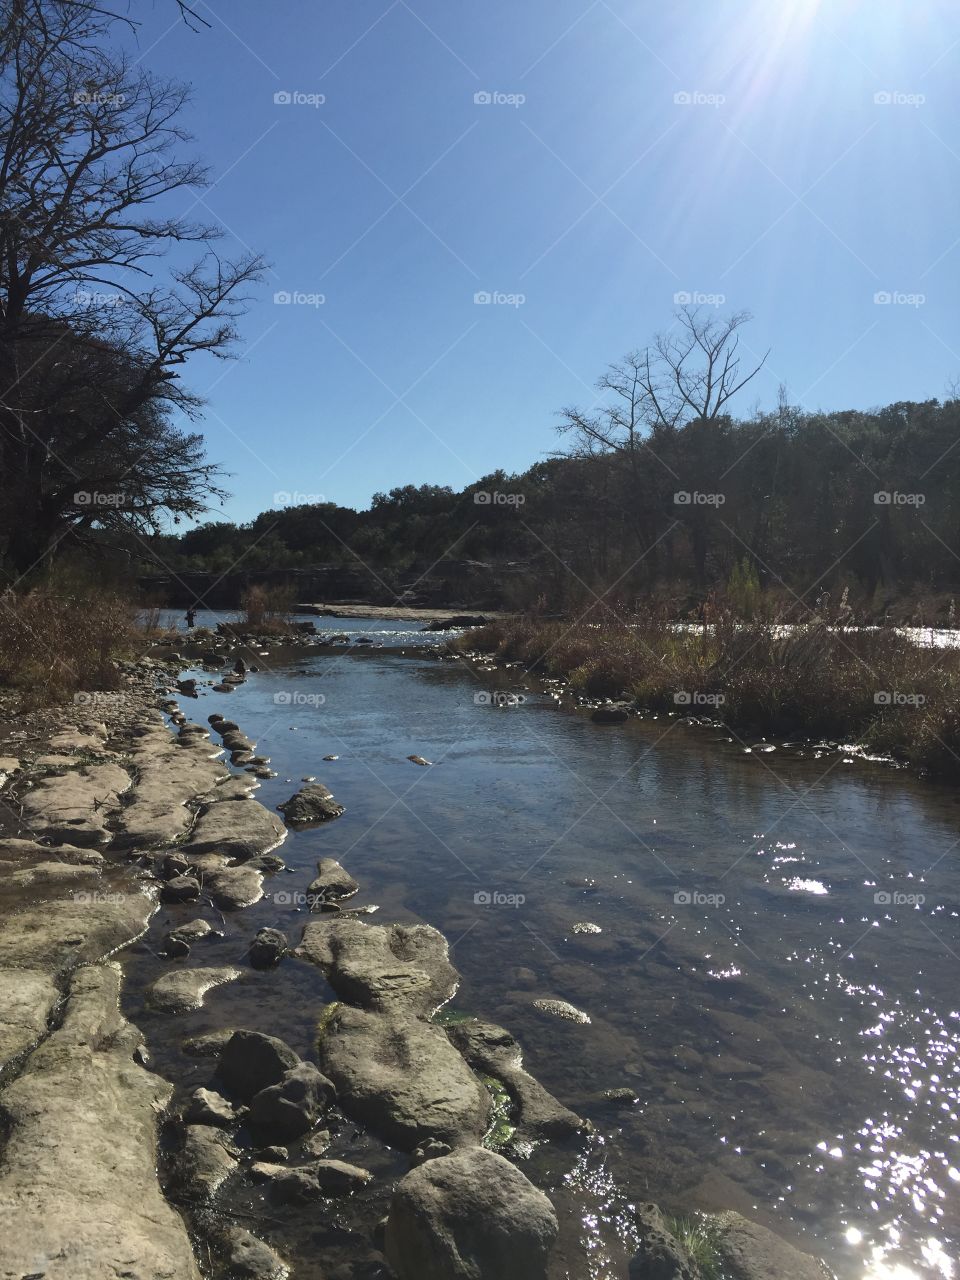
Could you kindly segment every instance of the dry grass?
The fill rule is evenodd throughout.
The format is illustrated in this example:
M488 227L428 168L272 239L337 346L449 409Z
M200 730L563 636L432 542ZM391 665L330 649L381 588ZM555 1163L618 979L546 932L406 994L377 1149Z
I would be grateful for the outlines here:
M890 629L846 631L830 619L819 619L782 631L774 621L737 622L731 613L717 611L706 628L684 629L648 615L596 623L541 622L525 619L493 624L465 634L460 647L484 650L547 675L567 678L572 688L591 697L632 697L641 708L710 715L753 734L827 736L888 753L942 775L960 776L960 650L923 648Z
M0 599L0 685L16 690L24 707L48 705L62 700L79 690L107 690L116 688L120 679L114 663L118 657L129 656L137 647L134 611L122 597L94 588L82 589L68 595L40 586L20 596L8 590Z
M293 609L295 594L291 588L282 586L270 587L254 583L241 596L242 617L236 625L237 630L247 629L267 634L281 634L292 630L292 624L289 616Z

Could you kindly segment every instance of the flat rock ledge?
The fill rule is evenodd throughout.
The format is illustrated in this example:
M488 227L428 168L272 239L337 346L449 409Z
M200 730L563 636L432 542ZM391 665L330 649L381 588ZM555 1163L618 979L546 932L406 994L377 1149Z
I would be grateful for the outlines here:
M114 961L78 970L71 980L63 1024L30 1055L19 1077L6 1087L1 1100L11 1128L0 1172L0 1238L4 1241L1 1275L11 1278L42 1274L45 1280L126 1277L130 1280L201 1280L183 1221L162 1196L155 1172L157 1114L169 1101L172 1087L134 1062L133 1054L142 1037L119 1013L120 967Z

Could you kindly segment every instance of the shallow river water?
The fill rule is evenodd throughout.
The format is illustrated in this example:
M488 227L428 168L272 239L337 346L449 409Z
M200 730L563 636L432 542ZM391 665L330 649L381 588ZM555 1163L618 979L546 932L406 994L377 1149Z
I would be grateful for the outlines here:
M505 1024L523 1044L526 1065L561 1101L593 1119L599 1131L566 1174L583 1212L565 1232L579 1234L583 1260L570 1266L571 1280L623 1280L629 1239L617 1250L623 1202L652 1198L671 1210L737 1208L825 1257L842 1280L958 1276L960 1153L960 796L901 770L853 759L841 751L741 743L723 731L663 717L602 727L516 670L495 674L479 662L442 658L413 642L406 650L300 650L288 661L273 657L235 693L182 702L191 720L219 711L236 720L278 772L256 795L272 808L312 775L329 785L347 812L324 827L290 835L280 851L293 872L267 879L265 901L227 920L228 935L194 963L239 960L256 927L277 924L296 940L307 915L298 905L321 855L342 860L384 921L421 919L445 932L463 980L454 1007ZM308 966L287 960L277 974L254 973L208 994L204 1010L178 1022L178 1036L220 1025L259 1025L308 1053L326 983ZM138 1004L142 987L166 965L144 944L134 955L128 1001L163 1069L193 1088L210 1069L179 1055L167 1029ZM406 1166L355 1135L348 1156L388 1174ZM532 1006L538 997L562 998L590 1015L589 1026L550 1018ZM415 624L334 623L395 646ZM634 1107L612 1110L596 1101L599 1091L627 1086L640 1098ZM526 695L513 706L491 695L506 689ZM301 1225L294 1252L310 1253ZM434 762L428 769L407 761L412 753Z

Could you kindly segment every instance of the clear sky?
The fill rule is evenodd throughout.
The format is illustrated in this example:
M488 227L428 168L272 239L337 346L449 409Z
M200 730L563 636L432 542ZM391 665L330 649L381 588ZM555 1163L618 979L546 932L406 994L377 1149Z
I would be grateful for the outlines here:
M195 85L188 121L215 181L195 209L224 225L227 246L262 250L272 268L244 323L242 359L232 366L198 361L187 377L210 401L203 427L211 454L231 471L228 517L245 521L290 493L366 507L373 492L408 483L466 484L495 469L521 470L558 447L555 412L566 403L593 404L593 384L608 363L670 325L678 293L724 300L720 311L751 310L746 340L758 353L771 347L767 368L733 407L743 414L775 404L780 382L806 408L849 408L940 396L960 371L960 116L960 8L954 0L348 0L195 0L212 29L192 33L177 19L174 0L138 4L136 50L146 67Z

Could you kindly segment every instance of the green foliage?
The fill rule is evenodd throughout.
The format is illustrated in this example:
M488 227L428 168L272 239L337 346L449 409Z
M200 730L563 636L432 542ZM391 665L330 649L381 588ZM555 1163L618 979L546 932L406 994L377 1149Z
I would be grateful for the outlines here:
M719 1225L704 1215L666 1217L666 1223L671 1233L684 1249L697 1270L701 1280L727 1280L718 1250L720 1233Z

